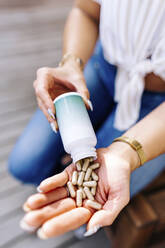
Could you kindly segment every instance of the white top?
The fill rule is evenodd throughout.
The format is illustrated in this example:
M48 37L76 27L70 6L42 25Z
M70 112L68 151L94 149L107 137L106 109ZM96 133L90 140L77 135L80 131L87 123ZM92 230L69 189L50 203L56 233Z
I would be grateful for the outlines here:
M165 0L94 0L101 4L100 25L100 37L103 48L104 56L108 62L117 66L118 67L115 85L115 101L118 102L116 113L114 126L120 130L125 130L135 123L138 119L141 105L141 99L144 89L144 76L149 73L153 72L161 77L165 80Z

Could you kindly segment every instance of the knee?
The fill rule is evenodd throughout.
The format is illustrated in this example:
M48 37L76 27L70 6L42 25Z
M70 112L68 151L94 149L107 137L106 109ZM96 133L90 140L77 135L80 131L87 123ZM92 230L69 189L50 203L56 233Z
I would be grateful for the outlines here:
M37 185L39 184L41 180L38 173L38 175L37 175L33 159L28 155L24 152L26 151L23 152L21 148L17 147L17 145L16 145L10 155L8 161L8 170L11 175L23 183Z

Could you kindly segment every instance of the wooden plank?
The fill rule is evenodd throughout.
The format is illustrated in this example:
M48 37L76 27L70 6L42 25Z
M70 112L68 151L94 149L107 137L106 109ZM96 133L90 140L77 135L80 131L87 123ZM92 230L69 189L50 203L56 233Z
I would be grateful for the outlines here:
M27 113L23 113L23 115L16 115L18 116L13 119L10 118L10 122L6 122L6 124L3 119L3 121L0 125L0 128L3 128L3 132L7 134L11 131L12 133L13 129L17 129L21 128L22 130L22 126L24 128L29 121L32 115L31 111L30 113L26 114Z
M24 103L20 104L16 104L14 105L16 106L12 105L6 109L1 109L0 116L1 119L6 119L7 117L9 122L11 115L13 119L14 117L14 116L28 112L29 112L29 110L32 112L36 109L37 103L32 101L30 103L30 101L25 104Z
M45 3L45 0L27 0L29 1L24 0L20 1L21 0L11 0L13 1L7 0L1 0L0 3L0 9L2 10L7 9L7 11L10 7L10 9L21 8L27 8L31 7L31 8L39 5L40 6L51 7L52 5L58 7L58 8L62 6L60 5L65 5L65 7L68 3L72 3L74 1L72 0L61 0L63 1L55 0L47 0Z
M14 192L11 196L6 198L2 200L1 199L0 208L0 219L5 216L5 219L7 219L9 213L15 211L15 210L20 208L29 195L30 195L34 192L34 188L29 186L30 187L23 187L23 186L19 188L18 191Z
M58 9L55 6L53 9L47 8L37 8L33 9L33 12L31 9L27 9L19 12L18 11L8 10L6 14L5 11L1 12L0 19L0 31L5 31L5 29L15 30L17 28L21 29L25 31L26 26L28 25L28 28L33 27L33 28L40 27L40 25L46 26L46 25L50 24L62 19L64 24L65 18L69 12L69 8L64 6ZM10 18L7 17L11 16L10 17Z
M36 247L41 248L55 248L64 247L62 248L68 247L64 245L70 243L70 241L74 240L76 243L76 241L73 235L75 235L71 232L67 233L66 234L59 237L49 239L49 240L44 241L37 238L36 235L30 235L26 236L26 238L20 241L16 242L12 245L7 248L21 248L25 247L36 248Z
M41 67L48 66L52 66L56 64L61 56L62 53L60 48L56 50L52 48L52 51L51 49L40 51L38 51L37 55L36 53L28 54L26 56L26 60L24 55L19 55L15 57L13 57L7 58L2 60L4 61L0 61L0 65L1 71L6 71L4 70L8 67L10 67L10 75L6 75L6 79L11 78L12 73L14 77L13 81L12 82L11 80L12 86L14 81L14 86L19 83L19 87L21 82L24 82L23 78L27 76L28 76L29 73L26 70L26 68L28 68L31 74L32 75L33 75L33 81L30 82L32 87L32 82L34 81L36 73L36 70ZM20 75L20 71L25 71L23 75L18 77L18 74L17 76L16 71ZM2 80L2 84L0 88L2 89L5 88L6 83L5 85ZM15 78L22 79L22 81L18 81L14 80ZM11 68L10 66L11 64Z
M7 164L7 160L8 156L10 153L14 145L14 141L13 143L8 143L5 147L3 144L0 150L0 164L1 162L4 163L4 160ZM1 167L4 168L4 166Z
M6 114L4 114L2 119L1 117L0 128L0 129L3 128L7 129L12 127L15 128L17 127L17 124L22 123L22 125L25 125L31 118L33 114L35 109L37 108L33 105L28 108L29 109L17 111L17 115L15 112L15 111L10 113L10 117L7 112Z
M66 248L94 248L98 247L105 248L111 247L107 238L103 230L98 231L96 234L95 234L90 237L89 237L82 241L78 241L80 242L73 244L68 245L70 246L66 246ZM59 247L62 248L63 248L63 246Z
M2 157L3 158L5 154L9 154L10 153L6 153L6 149L6 145L7 147L9 143L14 145L14 144L22 132L24 128L25 127L21 125L19 128L18 126L16 130L9 130L7 134L6 133L2 133L1 135L0 144L1 149L0 152L0 157ZM3 154L4 151L5 153ZM2 153L2 156L1 155Z
M12 218L9 218L9 219L2 222L1 220L0 225L0 247L4 247L2 246L4 245L14 238L18 237L19 236L24 233L22 229L19 226L19 222L23 216L23 210L22 212Z
M134 197L130 203L129 203L125 209L128 215L134 223L134 225L138 228L143 228L147 225L157 222L158 218L157 214L152 207L152 206L142 194L138 194L135 198Z
M1 161L0 162L0 178L4 175L2 175L5 171L6 173L7 168L6 170L7 166L7 162L6 159Z
M22 186L20 182L11 177L12 176L8 174L6 170L6 174L2 179L1 177L0 190L0 196L1 200L3 196L3 198L10 196L8 195L11 195L12 192L18 189L18 190L22 189Z
M15 47L14 43L12 47L11 45L9 50L7 42L5 47L5 45L3 45L4 50L1 52L0 58L3 59L12 58L10 57L21 55L21 56L25 56L29 54L42 52L43 50L48 51L57 49L57 50L61 48L61 46L60 44L62 39L61 37L61 33L57 32L55 34L57 37L47 37L47 40L45 37L41 39L42 38L33 39L31 40L29 36L28 38L28 42L23 40L18 40L17 43L22 45L16 46ZM55 47L55 42L60 45ZM49 36L49 32L48 31L48 36ZM45 35L47 35L46 33Z
M47 248L55 248L66 243L72 239L73 239L73 233L71 232L59 237L50 239L46 241L41 240L37 238L35 234L30 234L26 233L20 228L19 223L21 219L22 219L24 215L23 211L19 211L16 215L3 222L0 223L0 247L5 248L5 247L10 248L17 248L28 247L35 248L37 247L42 248L46 247Z
M147 196L147 198L155 211L157 213L159 222L156 228L155 232L159 232L158 233L164 230L165 230L165 188L157 192L153 193L151 193L151 194Z

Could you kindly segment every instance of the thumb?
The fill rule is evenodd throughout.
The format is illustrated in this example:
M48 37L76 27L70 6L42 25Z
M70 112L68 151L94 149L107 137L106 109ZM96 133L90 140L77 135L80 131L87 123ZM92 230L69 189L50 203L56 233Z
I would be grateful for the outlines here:
M126 194L125 197L120 198L108 199L108 200L103 207L103 209L98 211L95 213L93 215L88 223L87 230L97 230L101 227L111 225L114 221L122 209L128 204L129 200L129 195L128 193L128 198Z

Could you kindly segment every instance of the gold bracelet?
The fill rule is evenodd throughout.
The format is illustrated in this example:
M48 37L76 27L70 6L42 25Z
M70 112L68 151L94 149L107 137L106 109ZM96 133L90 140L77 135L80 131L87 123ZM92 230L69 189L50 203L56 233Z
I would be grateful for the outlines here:
M120 136L122 137L119 137L113 140L113 142L118 142L116 141L124 142L130 145L137 153L139 157L140 161L140 165L142 165L146 162L146 158L142 145L136 140L129 137L124 136Z
M68 59L73 58L78 65L79 65L81 70L83 70L84 66L84 64L81 58L78 57L73 54L69 53L68 53L64 54L64 55L61 60L59 64L59 67L63 66Z

